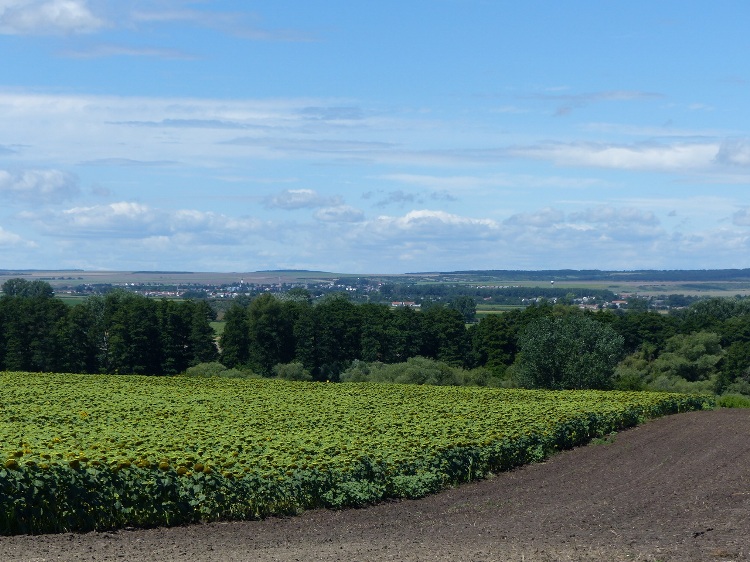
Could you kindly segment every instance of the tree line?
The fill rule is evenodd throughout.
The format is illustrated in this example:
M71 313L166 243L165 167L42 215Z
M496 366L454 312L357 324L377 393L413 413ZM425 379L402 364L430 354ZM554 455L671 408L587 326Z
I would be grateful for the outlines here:
M750 299L707 299L666 315L646 310L585 312L575 307L545 303L490 316L466 325L472 312L471 299L464 296L450 302L416 309L371 303L355 304L343 294L333 294L313 303L308 292L297 288L280 297L265 293L252 299L239 299L224 313L225 328L217 343L211 324L216 314L205 300L156 300L119 290L70 306L55 298L48 283L15 279L5 283L0 301L0 370L167 375L182 373L197 365L220 362L220 367L238 373L318 380L402 380L406 368L414 381L439 380L471 384L557 388L606 388L730 392L750 395ZM400 371L383 366L409 364ZM428 362L435 375L425 375Z
M242 305L236 304L226 313L226 327L220 342L220 362L228 368L249 370L262 376L279 375L279 365L297 364L297 373L313 380L404 380L404 372L415 372L414 358L428 359L464 373L450 373L431 364L435 371L434 379L460 381L470 384L556 388L617 388L627 390L693 391L750 394L750 299L708 299L667 315L647 310L594 312L557 304L545 303L490 316L468 326L465 322L465 296L456 302L423 308L419 312L411 308L395 308L382 304L354 304L342 295L332 295L313 305L300 290L301 298L281 299L266 293ZM425 380L424 368L421 375L415 373L409 380ZM384 365L403 364L398 372Z
M125 373L158 375L177 374L198 363L217 360L218 354L210 321L216 316L206 301L182 301L156 300L119 290L103 296L91 296L82 303L70 307L55 297L51 286L45 282L10 279L3 284L3 295L0 299L0 370L17 371L92 373Z
M449 368L484 371L460 374L429 364L437 369L435 380L461 380L468 384L501 384L561 388L608 388L612 370L625 353L625 339L608 322L614 315L587 313L572 307L546 304L486 317L467 327L466 319L472 308L464 295L448 303L429 306L418 311L409 307L393 307L383 304L354 304L343 295L331 295L314 305L307 299L280 299L266 293L245 304L236 304L225 314L226 325L220 341L220 361L226 367L237 370L247 370L262 376L278 376L278 365L299 364L296 375L313 380L406 380L393 370L383 370L381 365L404 364L415 358L431 360ZM423 375L414 374L409 380L418 381L429 377L423 374L429 363L422 362ZM582 352L590 345L595 346L595 354ZM578 360L575 366L567 365L565 358ZM416 364L412 362L403 369L411 369ZM606 350L607 360L599 359Z

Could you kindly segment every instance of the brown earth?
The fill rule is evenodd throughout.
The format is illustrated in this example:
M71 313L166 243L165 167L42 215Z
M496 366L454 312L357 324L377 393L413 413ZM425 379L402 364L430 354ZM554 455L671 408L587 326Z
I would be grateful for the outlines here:
M356 510L308 512L293 518L273 518L264 521L208 524L183 527L101 533L0 537L0 558L6 561L292 561L513 561L592 560L705 561L750 560L750 410L719 410L681 414L655 420L600 442L558 454L542 464L525 467L420 500L394 502Z

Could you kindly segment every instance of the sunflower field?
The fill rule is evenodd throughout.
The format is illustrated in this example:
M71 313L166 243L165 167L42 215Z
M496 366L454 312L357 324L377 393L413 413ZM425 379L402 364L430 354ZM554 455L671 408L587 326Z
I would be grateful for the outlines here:
M709 397L642 392L550 391L356 383L326 384L277 380L56 374L0 372L0 534L101 530L130 526L155 526L224 519L250 519L320 507L361 506L388 498L423 496L448 486L544 458L554 452L660 415L713 406Z

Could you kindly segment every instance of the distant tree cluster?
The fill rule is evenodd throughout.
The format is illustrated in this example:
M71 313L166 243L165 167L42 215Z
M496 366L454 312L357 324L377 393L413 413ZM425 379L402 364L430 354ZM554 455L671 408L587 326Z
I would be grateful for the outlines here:
M46 282L11 279L3 284L3 295L0 299L0 370L23 371L93 373L126 373L158 375L179 373L198 363L215 360L218 354L210 322L214 313L206 302L156 300L123 291L114 291L103 297L94 295L83 303L70 307L54 297L52 288Z

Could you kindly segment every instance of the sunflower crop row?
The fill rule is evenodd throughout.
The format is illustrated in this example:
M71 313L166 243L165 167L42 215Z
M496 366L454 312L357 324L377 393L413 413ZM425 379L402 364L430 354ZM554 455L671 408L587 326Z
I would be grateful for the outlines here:
M224 518L252 518L321 506L334 507L365 504L389 497L417 497L454 483L543 458L550 453L654 416L709 406L706 398L672 394L584 391L542 391L356 383L334 384L278 381L99 375L0 373L0 534L100 529L128 525L158 525Z

